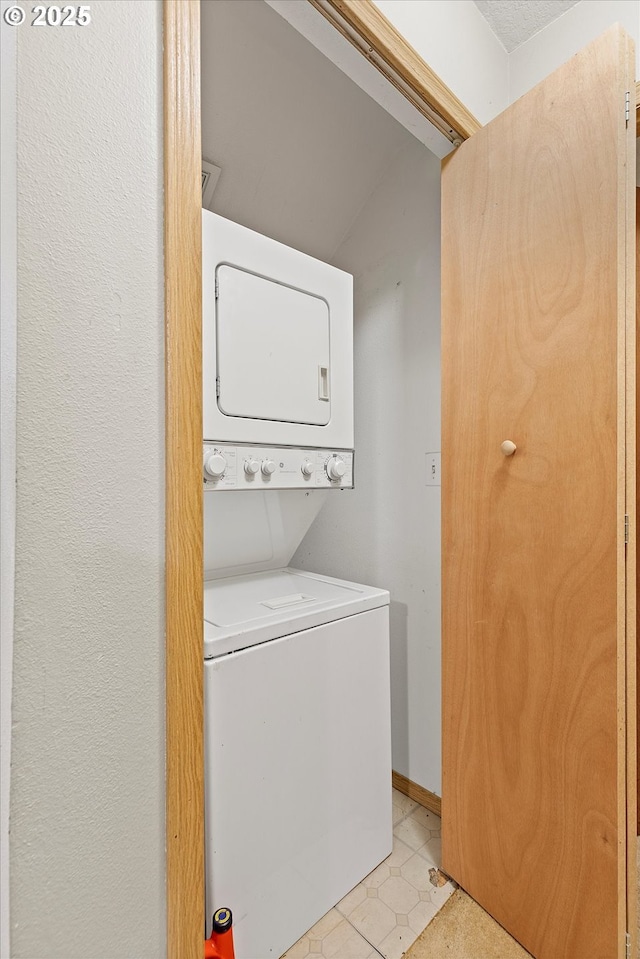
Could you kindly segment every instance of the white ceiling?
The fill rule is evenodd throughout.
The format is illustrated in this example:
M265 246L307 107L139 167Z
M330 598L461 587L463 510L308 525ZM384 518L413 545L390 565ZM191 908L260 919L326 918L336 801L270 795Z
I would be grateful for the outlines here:
M204 157L222 169L211 206L215 212L322 259L330 259L398 152L416 141L403 127L339 70L262 0L203 0L202 5L202 136Z
M559 17L578 2L578 0L475 0L476 5L506 50L510 52Z

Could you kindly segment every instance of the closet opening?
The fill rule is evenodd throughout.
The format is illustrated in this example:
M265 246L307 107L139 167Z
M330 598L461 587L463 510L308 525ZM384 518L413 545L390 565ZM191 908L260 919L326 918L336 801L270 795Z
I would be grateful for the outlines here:
M411 643L416 611L431 616L431 565L437 523L424 525L430 487L437 490L439 439L431 428L440 416L432 416L429 376L443 373L447 408L445 451L446 633L449 716L460 715L458 672L463 669L474 694L464 700L464 710L477 706L472 761L478 777L468 776L469 735L446 737L446 865L468 891L535 953L544 951L544 941L577 943L581 951L606 950L615 942L619 952L628 933L634 946L634 903L632 901L635 838L626 823L635 822L635 744L628 720L635 720L635 641L633 591L625 590L628 576L635 577L634 504L628 499L635 487L632 402L634 330L627 305L633 252L631 217L627 215L632 183L627 175L632 148L623 113L615 109L630 88L632 48L625 31L613 27L497 117L465 145L442 170L423 145L404 141L407 130L389 128L390 116L384 112L376 119L364 98L357 105L315 48L307 45L301 71L292 74L285 85L275 81L297 61L282 36L274 36L264 17L279 4L203 4L203 158L221 170L207 215L258 238L263 249L253 266L235 263L235 256L214 263L283 288L265 295L264 303L280 302L279 336L267 369L253 362L235 370L240 392L231 394L220 362L226 344L215 335L214 408L222 415L255 424L268 421L280 430L278 436L239 434L236 441L204 432L203 478L215 490L206 496L251 496L281 490L287 473L297 494L301 475L314 478L316 488L287 515L280 509L258 508L250 525L256 536L234 538L237 508L221 509L213 527L205 515L205 630L222 606L206 594L248 562L246 547L255 551L248 564L270 577L275 570L300 577L291 591L281 589L253 599L273 618L250 617L254 643L250 648L233 645L224 655L245 657L289 637L274 637L271 626L279 618L301 616L298 636L330 625L336 620L308 620L317 582L386 593L396 603L390 610L393 778L405 791L437 803L438 784L421 786L412 779L418 764L433 759L422 721L417 759L411 727L413 684L419 670L426 687L417 707L428 710L428 684L433 677L424 669L432 634L423 630L420 646ZM607 604L597 604L597 594L581 579L577 585L584 591L577 610L586 615L595 601L606 630L578 629L579 620L564 618L557 629L552 617L564 608L553 604L553 591L537 588L550 563L534 546L553 543L553 562L567 565L570 574L578 524L586 523L584 535L589 539L591 511L568 515L557 483L535 491L542 494L544 513L558 518L542 529L531 517L530 492L519 469L527 467L526 443L546 432L555 413L580 398L580 385L604 367L595 367L582 331L589 323L604 342L600 352L616 359L606 370L616 374L591 392L601 400L602 415L593 431L590 423L579 434L589 441L606 445L607 483L603 482L598 507L607 518L605 535L609 575L597 564L599 589ZM554 688L550 686L545 656L529 657L516 678L532 690L526 706L534 717L524 731L535 730L533 739L513 734L521 729L522 700L503 652L506 643L516 650L522 633L515 620L502 618L495 627L483 627L482 590L488 584L483 565L496 524L500 531L527 530L517 543L521 563L530 544L529 578L517 572L521 568L502 561L502 602L506 595L528 610L525 622L545 624L536 630L536 650L549 645ZM316 289L301 264L322 264L332 275L354 277L354 433L335 436L323 447L304 439L299 431L331 426L336 403L336 350L333 336L334 294ZM324 739L307 728L300 739L303 744L280 781L281 794L262 804L269 810L289 799L287 780L315 750L311 773L301 777L317 800L318 784L330 783L332 797L350 797L358 790L339 790L349 771L366 757L350 757L337 775ZM611 264L605 309L593 314L596 302L588 293L576 298L576 311L548 320L535 280L553 289L550 303L560 302L566 291L558 263L569 263L571 278L585 280L577 290L601 275L593 265L579 274L571 264L574 249L587 249L593 261ZM603 727L616 749L603 751L604 761L578 767L546 763L546 745L565 728L578 739L593 726ZM553 390L536 389L535 400L521 408L522 392L506 393L503 386L515 367L504 331L525 343L532 329L544 331L540 344L534 335L537 385L553 381ZM209 9L241 16L262 10L260 25L267 43L251 45L247 23L237 31L240 38L235 62L225 66L210 95L206 90L227 50L233 49L233 22L213 26L225 49L209 56L206 34ZM519 884L501 885L502 852L506 841L518 850L512 860L521 864L523 854L535 863L538 874L550 870L544 900ZM574 701L565 692L579 687L583 673L578 670L561 671L584 646L580 637L589 634L592 650L600 650L597 687L604 695L576 695ZM316 846L327 850L327 833L305 795L272 821L288 824L297 838L316 829ZM274 699L287 717L287 698L293 689L302 699L321 674L342 679L349 672L337 665L344 650L320 659L297 686L294 680L284 695L273 685ZM607 885L610 895L605 903L588 884L577 887L573 881L576 864L587 845L611 880ZM475 495L474 472L453 467L468 460L456 453L461 435L478 443L477 473L493 492L507 492L500 509L488 516L492 495ZM305 384L312 369L313 399L289 402L299 387L298 369L287 375L286 350L307 351ZM208 835L220 834L224 815L261 808L259 799L242 807L234 803L234 790L224 788L222 776L208 795L235 808L214 812L215 827ZM596 803L612 826L606 848L599 844L600 830L580 831L580 805ZM574 866L556 872L547 852L554 848L553 829L573 838ZM263 245L290 250L305 275L302 280L278 274ZM537 843L530 842L531 775L512 777L511 772L535 766L542 774L534 778L545 808L536 819ZM477 586L480 606L468 612L473 628L452 628L453 618L465 619L465 608L458 603L460 578ZM286 332L294 293L303 313L314 316L312 341ZM439 258L444 257L443 309L448 346L444 350L444 368L432 319L438 316ZM426 819L424 809L411 809L400 823L411 856L422 855L436 835L414 848L406 820ZM476 515L477 549L464 550L468 526L464 512L449 508L455 498ZM486 436L473 426L473 413L503 410L509 421L489 422ZM553 474L575 488L574 463L553 457ZM560 145L547 123L550 106L560 115L568 135ZM274 838L267 827L260 830L260 841L269 834L274 865L292 835ZM574 777L560 804L549 769ZM227 542L237 553L216 567L216 557L207 556L208 542L215 549ZM347 735L339 719L332 729L341 756L343 747L363 740ZM357 906L347 915L337 912L338 924L359 936ZM250 324L240 343L246 343L250 354L264 331ZM281 451L296 429L298 460L292 464ZM447 212L441 255L438 223L440 189ZM241 695L233 696L228 709L240 710L240 720L227 727L235 733L243 727ZM392 865L379 887L403 878L401 865ZM597 196L601 206L583 204L576 218L572 204L583 196ZM378 592L358 616L387 607ZM555 246L548 241L558 224L573 224ZM541 924L536 920L535 909L554 912L554 923ZM351 101L348 126L340 128L340 104ZM562 902L572 901L573 926L567 930ZM491 788L506 762L506 789ZM323 318L304 296L322 300L327 307ZM585 89L601 109L584 111ZM594 144L589 166L582 163L584 143ZM485 842L478 821L492 825L491 841ZM426 490L422 512L415 505L418 485ZM499 737L504 750L486 749L490 736ZM349 893L335 898L346 910L354 905ZM423 593L415 605L410 594L416 580ZM529 151L527 135L548 149ZM485 345L490 362L480 363L478 345ZM264 768L273 754L272 744L260 756ZM551 395L566 396L545 414ZM267 667L258 692L271 688ZM367 885L361 911L372 909ZM575 390L562 373L575 369ZM326 710L319 726L331 726L331 710ZM251 406L244 406L243 379L250 393ZM318 98L329 90L334 96L329 106ZM363 123L370 138L362 156ZM394 932L378 929L380 944ZM407 775L398 768L403 757L410 764ZM629 516L629 542L624 539L624 519ZM557 446L561 454L571 453L571 443ZM548 168L536 156L556 158ZM457 731L469 732L470 724L457 723ZM282 942L270 951L275 955L287 948ZM238 636L238 618L227 624ZM350 806L353 817L362 819L359 807ZM561 886L566 900L549 891ZM498 408L491 401L496 394L504 398ZM250 91L242 98L242 84L249 81ZM316 493L327 494L318 510ZM249 830L240 837L252 848ZM506 705L499 679L510 694ZM584 247L585 229L594 244ZM371 795L388 795L386 785ZM563 716L564 727L548 719ZM520 809L520 819L511 817L512 808ZM510 270L503 264L527 262ZM563 335L554 337L556 319ZM216 300L213 280L208 295ZM485 704L492 703L490 724ZM607 65L595 73L594 62ZM574 182L580 181L583 190L575 192Z
M342 939L394 956L414 942L454 889L440 868L440 159L262 0L201 3L202 155L217 179L203 216L205 658L205 766L207 923L214 907L227 906L235 913L238 954L281 955L302 940ZM279 894L300 919L268 925ZM352 345L340 317L343 292L352 286ZM288 274L278 256L292 263Z

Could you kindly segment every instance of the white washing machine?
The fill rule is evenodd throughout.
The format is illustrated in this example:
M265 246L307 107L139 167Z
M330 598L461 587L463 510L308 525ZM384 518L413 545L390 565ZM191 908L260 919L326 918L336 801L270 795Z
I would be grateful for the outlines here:
M280 569L209 582L205 588L206 839L207 917L222 903L233 910L236 959L277 959L392 851L390 742L388 592L291 569Z
M203 345L205 584L205 702L206 916L222 905L232 908L236 959L276 959L392 851L388 592L290 568L289 561L326 499L354 486L351 276L203 210Z

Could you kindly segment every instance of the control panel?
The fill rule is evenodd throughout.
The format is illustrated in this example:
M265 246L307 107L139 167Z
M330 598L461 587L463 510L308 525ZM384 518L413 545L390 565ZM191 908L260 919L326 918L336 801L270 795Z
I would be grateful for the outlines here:
M211 490L331 488L353 488L353 466L354 452L350 450L310 449L283 447L239 446L223 443L205 443L203 447L203 478L205 491Z

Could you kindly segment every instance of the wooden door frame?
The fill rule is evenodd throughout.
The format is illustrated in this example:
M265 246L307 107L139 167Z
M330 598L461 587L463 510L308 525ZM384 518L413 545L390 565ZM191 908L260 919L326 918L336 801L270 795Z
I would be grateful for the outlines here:
M165 498L166 734L166 869L167 955L173 959L201 959L203 954L204 906L204 741L203 718L203 587L201 277L201 126L200 103L200 0L164 0L164 182L165 304Z
M376 6L369 0L308 0L400 93L454 145L458 145L481 128L481 124Z
M203 687L203 527L202 508L201 193L200 0L164 0L164 176L165 310L165 468L166 762L166 874L167 952L169 959L202 959L204 912L204 732ZM480 124L370 0L309 0L394 86L454 144L479 130Z

